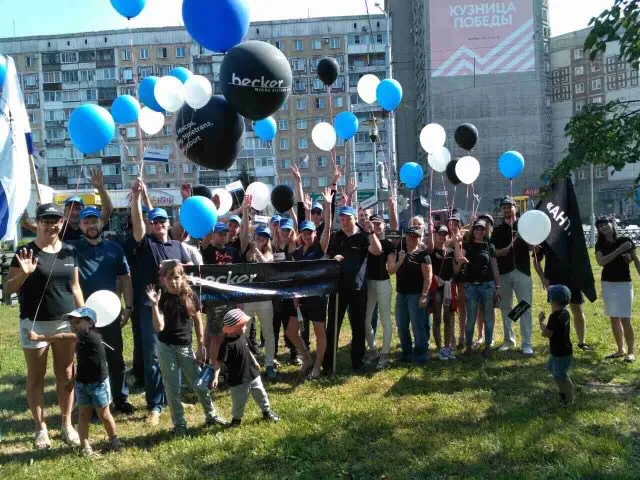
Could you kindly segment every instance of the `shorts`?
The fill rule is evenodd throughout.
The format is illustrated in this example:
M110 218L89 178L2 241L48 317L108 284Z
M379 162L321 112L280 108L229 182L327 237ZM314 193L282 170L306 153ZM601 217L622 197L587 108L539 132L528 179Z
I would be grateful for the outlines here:
M308 321L324 323L326 321L327 311L327 300L326 295L322 297L311 297L300 299L300 309L303 319Z
M76 382L75 389L76 404L80 407L83 406L92 406L95 408L103 408L107 406L111 403L111 394L110 389L109 380L108 378L103 381L95 383L87 384Z
M555 380L559 381L563 381L568 379L568 373L572 363L572 355L568 355L562 357L550 355L547 365L547 369L552 375Z
M571 295L570 304L579 305L583 304L584 302L584 298L582 293L579 287L575 287L568 285L564 284L570 289ZM555 284L550 282L550 286ZM549 302L549 298L547 298L548 303ZM561 283L556 283L556 284L560 284Z
M58 333L67 333L71 331L70 322L61 320L45 321L38 321L34 322L30 319L20 319L19 330L20 344L23 349L39 349L47 347L50 344L46 341L34 342L28 339L28 333L32 330L38 334L51 335Z
M209 303L205 303L205 309L207 320L207 333L211 336L221 335L223 332L223 320L226 313L236 306L222 305Z
M284 300L273 300L274 318L281 319L282 322L288 321L289 317L297 317L297 311L295 307L292 299L286 299Z

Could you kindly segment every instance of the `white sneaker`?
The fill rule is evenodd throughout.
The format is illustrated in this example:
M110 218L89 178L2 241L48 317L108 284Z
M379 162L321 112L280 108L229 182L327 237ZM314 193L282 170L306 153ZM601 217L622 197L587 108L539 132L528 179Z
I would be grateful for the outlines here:
M514 347L509 343L503 343L499 348L498 350L501 351L507 351Z
M446 352L448 359L455 360L456 358L455 353L452 349L446 348L447 352Z
M534 353L532 348L530 347L525 347L522 349L522 353L527 356L532 356Z
M449 359L447 352L445 348L442 348L436 355L436 357L437 359L445 361Z
M475 347L479 347L485 344L483 336L482 338L480 338L472 345Z

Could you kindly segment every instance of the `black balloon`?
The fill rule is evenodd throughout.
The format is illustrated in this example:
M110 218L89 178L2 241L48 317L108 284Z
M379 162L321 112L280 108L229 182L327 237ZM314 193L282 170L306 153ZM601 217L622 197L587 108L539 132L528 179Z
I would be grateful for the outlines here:
M243 147L244 141L244 120L222 96L217 95L212 97L208 103L202 108L195 110L185 103L177 113L175 126L178 147L188 159L197 164L207 168L219 170L227 170L232 164Z
M205 197L209 199L212 199L212 191L207 186L203 185L197 185L192 188L192 195L195 196L201 196Z
M255 121L263 119L278 111L291 93L292 81L292 73L288 60L280 50L268 43L260 41L246 41L236 46L226 53L220 69L220 80L223 94L229 103L241 114L245 117Z
M446 175L448 179L453 185L457 185L461 183L461 181L458 177L455 170L456 168L457 160L452 160L447 164L446 171Z
M339 65L337 61L333 58L328 57L320 60L317 67L317 74L320 79L325 85L329 86L333 84L337 78L339 71Z
M479 134L477 128L473 125L468 123L464 123L457 127L455 134L455 140L459 147L465 150L469 151L473 149L476 144L478 140Z
M279 213L283 213L290 210L294 204L294 193L290 186L284 185L278 185L272 190L271 197L271 203L274 207Z

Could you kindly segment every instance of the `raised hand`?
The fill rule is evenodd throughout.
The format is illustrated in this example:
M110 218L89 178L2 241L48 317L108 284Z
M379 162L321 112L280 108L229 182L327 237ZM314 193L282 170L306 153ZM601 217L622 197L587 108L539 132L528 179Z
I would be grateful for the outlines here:
M183 200L185 200L192 196L192 189L191 184L182 184L181 187L180 192Z
M329 187L326 187L322 193L322 196L325 203L330 204L331 204L334 195L333 193Z
M306 192L304 199L304 203L305 207L307 210L311 210L312 205L312 201L311 196L307 193Z
M143 183L142 179L138 177L133 183L132 186L131 190L134 195L140 195L145 189L144 183Z
M33 251L30 249L26 249L22 248L16 257L22 272L27 275L31 274L36 270L38 261L37 257L33 256Z
M342 175L342 172L340 168L334 162L334 169L333 184L337 185Z
M102 169L98 168L95 168L90 170L91 181L92 183L93 188L98 189L98 190L104 188L104 178Z
M347 188L347 194L351 196L356 192L357 188L357 186L355 178L351 178L348 183Z
M404 250L400 250L398 253L398 262L401 263L405 260L406 256L406 252Z
M154 306L158 305L159 302L161 297L161 291L158 289L157 291L153 285L148 285L147 288L146 293L149 300Z
M292 164L291 167L293 178L296 182L296 183L300 183L301 181L301 177L299 169L295 164Z
M243 212L247 212L251 207L252 201L252 195L245 195L243 200L242 209Z
M396 211L397 209L397 199L395 195L391 195L388 200L388 204L390 212L391 211Z

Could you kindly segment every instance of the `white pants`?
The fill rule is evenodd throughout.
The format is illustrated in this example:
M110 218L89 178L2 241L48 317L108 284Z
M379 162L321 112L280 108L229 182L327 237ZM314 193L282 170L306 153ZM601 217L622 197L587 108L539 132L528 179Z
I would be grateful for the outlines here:
M506 274L500 275L501 285L499 292L502 298L501 303L501 311L503 322L504 338L504 342L512 346L516 346L516 338L513 329L513 321L507 316L513 307L513 293L515 292L518 301L524 300L530 305L532 305L532 278L516 269L512 271ZM521 348L532 347L532 313L531 308L522 315L518 321L520 323L521 343Z
M381 351L382 354L389 354L391 345L392 332L391 313L391 303L392 289L390 279L378 281L376 280L367 280L367 303L365 321L367 347L371 350L375 348L375 338L372 326L372 317L376 304L378 305L379 325L382 325L383 335L383 343Z
M257 316L259 319L262 335L265 343L265 366L273 366L275 355L275 341L273 325L273 305L271 301L263 301L259 302L248 303L244 304L244 312L251 317L251 322L254 322ZM247 331L249 331L251 325L250 322L247 326Z

